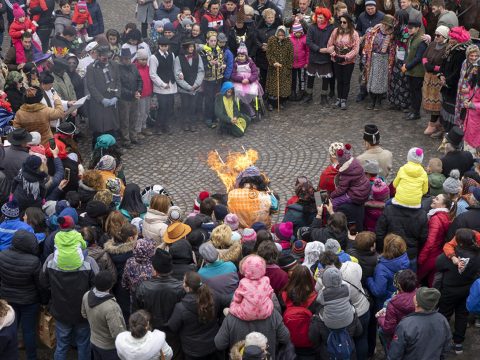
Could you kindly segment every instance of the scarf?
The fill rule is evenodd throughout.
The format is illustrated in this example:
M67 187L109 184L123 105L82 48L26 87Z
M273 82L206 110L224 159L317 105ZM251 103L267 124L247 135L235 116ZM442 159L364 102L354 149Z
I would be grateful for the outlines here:
M24 191L25 191L27 195L32 195L34 200L37 200L40 194L40 181L30 182L24 178L22 169L20 169L19 172L19 176L22 181L22 187Z
M471 44L471 40L468 41L463 43L457 43L453 45L452 45L449 43L447 43L446 50L445 49L444 59L448 58L453 51L466 51L467 47Z
M229 98L224 96L223 98L223 102L227 116L231 119L233 119L234 115L233 106L233 97L229 97Z

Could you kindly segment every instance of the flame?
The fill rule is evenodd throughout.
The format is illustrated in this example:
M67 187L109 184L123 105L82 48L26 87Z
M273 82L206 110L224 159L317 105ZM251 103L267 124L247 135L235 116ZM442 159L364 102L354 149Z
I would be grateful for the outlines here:
M207 164L218 176L226 188L227 193L234 188L235 182L238 174L254 164L258 159L258 152L252 149L248 149L243 152L233 152L228 154L225 161L221 159L219 153L215 150L210 151L208 155Z

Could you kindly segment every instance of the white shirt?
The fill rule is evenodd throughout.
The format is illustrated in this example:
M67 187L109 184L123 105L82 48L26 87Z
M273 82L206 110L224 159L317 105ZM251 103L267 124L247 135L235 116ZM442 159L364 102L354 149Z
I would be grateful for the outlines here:
M46 105L47 107L54 108L54 100L53 95L55 91L53 88L51 90L45 91L44 92L47 96L50 102L50 106L44 97L42 98L41 103ZM58 119L50 121L50 127L55 128L60 124L61 118ZM68 102L64 100L61 100L64 112L68 109Z

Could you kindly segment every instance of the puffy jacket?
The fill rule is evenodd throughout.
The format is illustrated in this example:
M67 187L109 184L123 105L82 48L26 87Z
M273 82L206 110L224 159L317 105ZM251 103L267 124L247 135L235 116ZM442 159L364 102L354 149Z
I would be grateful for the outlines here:
M480 232L480 207L468 207L468 211L461 214L456 217L449 228L447 236L447 241L453 238L457 229L462 228L468 228Z
M94 37L97 35L104 33L104 21L102 12L100 6L96 0L87 1L87 7L93 22L93 24L88 26L87 30L90 37Z
M234 61L234 57L232 52L226 47L224 49L223 47L224 59L224 63L226 67L224 71L224 78L225 80L229 80L231 78L233 70Z
M283 219L283 222L292 222L294 226L294 234L297 234L297 230L301 227L309 226L313 221L316 215L317 211L314 205L307 205L297 202L287 206L286 213Z
M399 235L406 241L407 247L407 253L410 259L416 258L418 250L423 246L427 238L428 232L428 221L426 212L421 209L415 209L394 205L387 205L377 222L376 229L376 247L378 252L383 252L383 240L387 234L392 233Z
M33 236L18 236L13 241L10 249L0 252L0 297L10 303L25 305L39 303L40 299L40 291L39 276L41 268L41 263L38 256L39 250L37 239Z
M385 208L385 203L381 201L370 200L365 203L364 230L365 231L370 231L375 232L376 224L379 218L383 212L384 206Z
M153 240L159 245L163 242L163 236L166 231L168 226L166 222L168 218L167 215L161 212L154 209L149 208L144 218L143 227L143 235L145 238Z
M467 299L466 306L468 311L472 313L479 314L480 314L480 279L479 277L471 286L469 295Z
M394 274L400 270L408 269L410 264L406 252L402 255L393 259L385 259L382 255L379 259L379 262L375 270L373 277L367 278L367 284L370 291L375 298L376 303L380 308L386 300L389 299L396 289L393 284Z
M334 181L335 177L338 173L338 170L336 165L331 164L321 173L319 182L318 186L318 190L325 190L329 192L331 192L335 190L335 186Z
M396 190L395 196L393 201L397 204L409 207L413 207L420 206L422 197L428 190L428 176L421 164L415 163L410 161L400 168L395 179L394 178L393 185Z
M326 48L331 34L336 27L332 24L328 24L324 29L320 29L317 24L313 24L308 27L306 43L310 50L309 55L309 64L326 64L331 62L330 54L326 53L321 53L318 51L322 48Z
M305 34L298 38L297 38L293 32L290 36L290 40L292 43L294 51L294 57L293 68L296 69L300 68L304 68L304 66L308 64L310 49L306 43L306 36Z
M334 191L330 194L331 198L335 198L345 194L349 196L350 200L355 204L362 205L367 201L371 191L371 186L369 180L365 174L364 170L360 163L357 159L353 158L341 166L337 175L338 183Z
M374 275L375 268L378 262L378 255L376 251L366 250L361 250L354 248L350 248L347 252L358 260L358 262L362 269L362 283L365 287L366 283L366 279Z
M396 327L403 318L407 315L415 311L415 306L413 301L416 291L410 292L402 292L397 294L388 302L385 316L379 317L377 320L379 325L385 333L389 334L393 334Z
M447 209L438 209L442 211L435 212L431 217L428 224L429 228L427 239L418 256L418 265L423 265L427 268L434 269L436 257L442 253L442 249L445 242L445 238L449 227L451 223ZM420 277L420 270L419 273L419 278Z
M469 294L470 288L473 283L476 279L480 270L480 257L478 253L474 253L457 247L456 251L457 257L471 258L461 275L458 271L458 267L442 253L436 260L436 267L437 271L443 273L441 288L442 298L446 298L450 296L455 296L456 300L462 297L467 298Z
M0 224L0 252L8 249L11 245L14 234L19 230L25 230L33 233L34 231L32 227L18 218L16 219L8 219Z

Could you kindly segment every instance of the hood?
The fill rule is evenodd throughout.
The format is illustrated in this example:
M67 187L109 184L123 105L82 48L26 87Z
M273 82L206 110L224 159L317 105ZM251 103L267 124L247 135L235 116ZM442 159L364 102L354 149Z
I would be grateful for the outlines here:
M433 189L442 189L443 191L443 182L445 181L445 177L443 174L437 173L433 173L428 175L429 187Z
M230 353L230 359L233 360L242 360L243 356L243 352L245 347L245 340L242 340L238 342L231 348Z
M185 264L189 264L193 263L192 250L190 243L186 239L182 239L175 242L169 246L169 252L172 257L172 262L178 264L182 263Z
M11 306L7 304L8 310L5 316L0 318L0 331L5 328L13 324L15 320L15 312Z
M111 294L103 297L97 297L94 292L93 289L91 292L90 290L87 296L88 306L91 308L95 307L115 297Z
M238 262L238 260L240 260L242 252L242 246L240 242L241 241L235 241L229 248L225 249L217 249L219 253L219 259L225 261Z
M20 108L20 110L28 112L37 112L47 107L45 104L39 103L35 103L33 104L23 104Z
M388 270L394 274L400 270L406 269L409 268L410 263L408 257L407 253L404 253L404 254L396 258L392 259L386 259L382 257L379 258L379 263L382 263Z
M164 332L158 330L148 331L146 335L142 338L138 339L133 337L130 332L123 332L118 335L117 340L121 345L122 352L130 354L130 358L129 356L128 359L154 359L156 354L157 358L158 356L159 349L163 348L166 341Z
M417 163L411 162L410 161L408 162L403 167L403 168L406 174L411 177L416 178L420 177L423 173L425 171L422 165Z
M145 239L139 239L136 244L135 249L134 247L133 254L135 259L138 263L142 263L149 262L151 257L154 255L155 251L156 243L153 241Z
M322 282L325 287L340 287L342 284L342 276L340 270L334 267L330 267L326 268L322 275Z
M68 247L70 248L78 246L82 240L82 236L78 231L74 230L65 231L59 230L55 236L55 240L54 241L57 248L64 248Z
M258 280L264 276L266 272L266 264L264 259L257 255L250 255L245 258L241 263L241 272L247 279L254 280Z
M129 252L133 252L134 249L137 241L133 241L124 243L115 243L113 239L109 239L106 243L105 242L104 249L107 253L115 255L128 253Z
M354 158L352 158L346 162L340 167L339 172L345 175L355 176L359 176L363 174L364 174L364 170L362 166L358 160Z
M11 250L17 251L30 254L37 256L39 252L39 248L37 239L33 233L30 233L26 236L16 237L14 236L12 240Z
M94 192L96 193L97 191L95 189L84 184L82 180L79 180L79 190L82 190L86 192Z
M166 214L154 209L149 208L144 218L144 221L149 224L153 224L166 223L168 219L168 217Z

